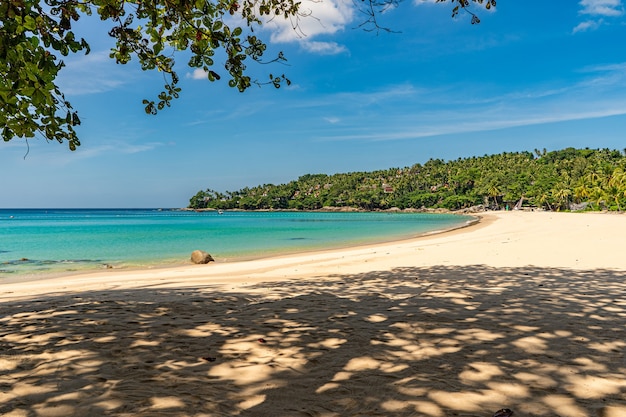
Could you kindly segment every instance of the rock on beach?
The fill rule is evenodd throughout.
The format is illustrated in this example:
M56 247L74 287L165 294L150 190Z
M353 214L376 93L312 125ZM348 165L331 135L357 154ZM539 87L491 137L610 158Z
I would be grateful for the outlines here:
M191 261L195 264L207 264L210 262L214 261L214 260L210 254L204 251L200 250L194 250L191 254Z

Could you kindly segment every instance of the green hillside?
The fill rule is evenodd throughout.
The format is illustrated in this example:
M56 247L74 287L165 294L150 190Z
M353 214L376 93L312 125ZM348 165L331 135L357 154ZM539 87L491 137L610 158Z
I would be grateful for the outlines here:
M506 153L446 161L435 159L408 167L366 172L355 172L330 175L322 174L308 174L286 184L267 184L223 193L208 189L199 192L190 199L189 209L242 209L247 210L270 209L316 210L325 207L340 207L367 210L383 210L395 207L402 209L438 208L458 210L480 205L493 209L512 207L522 199L524 206L558 211L576 209L621 211L626 205L626 152L606 149L567 149L549 152L544 151Z

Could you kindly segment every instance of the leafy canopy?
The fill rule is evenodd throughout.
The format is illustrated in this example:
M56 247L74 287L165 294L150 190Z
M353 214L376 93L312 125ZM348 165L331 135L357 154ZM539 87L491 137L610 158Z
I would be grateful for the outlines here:
M299 11L300 1L296 0L1 0L0 5L0 130L4 141L41 135L47 140L66 141L71 151L81 144L75 129L82 121L55 82L57 76L65 65L62 58L77 52L90 53L89 44L72 31L73 22L96 15L102 20L114 24L108 34L116 40L109 56L120 64L127 64L134 56L144 70L157 70L165 74L165 86L154 100L143 99L146 113L155 114L170 104L180 93L174 58L175 51L188 51L192 54L187 63L190 67L203 69L210 81L217 81L227 74L229 86L243 92L253 84L271 84L277 88L290 82L284 75L269 75L269 79L263 82L251 79L246 63L251 61L263 62L267 44L253 32L267 19L289 19L296 30L299 19L305 15ZM380 12L397 4L399 0L363 0L356 4L367 17L363 26L370 30L382 29L375 18ZM453 6L452 17L456 16L460 10L466 10L472 17L472 23L479 23L478 17L468 9L471 4L469 0L449 0ZM215 68L214 55L220 51L226 55L222 69ZM285 57L280 53L267 62L284 61ZM495 0L484 0L487 9L495 6ZM483 0L471 0L482 5ZM438 4L447 0L435 0Z

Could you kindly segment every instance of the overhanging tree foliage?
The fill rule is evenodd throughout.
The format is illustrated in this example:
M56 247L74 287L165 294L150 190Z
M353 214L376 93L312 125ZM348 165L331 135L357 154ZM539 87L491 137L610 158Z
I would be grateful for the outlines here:
M226 76L230 86L243 92L253 84L271 84L277 88L290 81L283 75L270 74L265 81L252 80L247 65L250 61L263 62L267 47L265 42L255 35L255 29L261 26L266 19L289 19L296 30L298 21L302 16L299 0L1 0L0 5L0 129L4 141L41 135L46 139L67 142L71 151L81 144L74 128L81 123L80 118L56 83L56 78L64 66L63 57L79 52L89 53L89 43L74 32L72 24L80 19L96 16L114 25L108 34L115 39L116 44L109 55L119 64L125 64L135 57L143 70L159 70L165 75L164 89L153 99L143 99L146 113L154 114L171 104L180 92L174 58L177 51L188 51L192 54L187 63L190 67L203 69L212 82ZM397 4L400 0L363 0L356 4L367 17L364 26L370 29L381 29L376 17L382 11ZM479 22L478 17L468 9L473 2L488 8L495 7L495 0L451 0L453 18L463 9L471 15L473 24ZM214 58L217 52L224 53L223 68L217 68ZM285 60L283 53L264 62ZM448 0L434 0L439 4Z

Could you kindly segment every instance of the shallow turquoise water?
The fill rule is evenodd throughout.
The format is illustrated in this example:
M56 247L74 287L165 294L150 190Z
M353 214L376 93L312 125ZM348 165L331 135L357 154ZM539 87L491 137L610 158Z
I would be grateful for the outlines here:
M258 212L192 212L173 210L136 209L131 210L59 209L0 209L0 277L53 273L103 268L107 265L122 267L166 266L188 262L190 253L196 249L206 250L218 261L224 261L363 244L410 237L433 231L458 227L467 223L472 217L440 214L396 213Z

